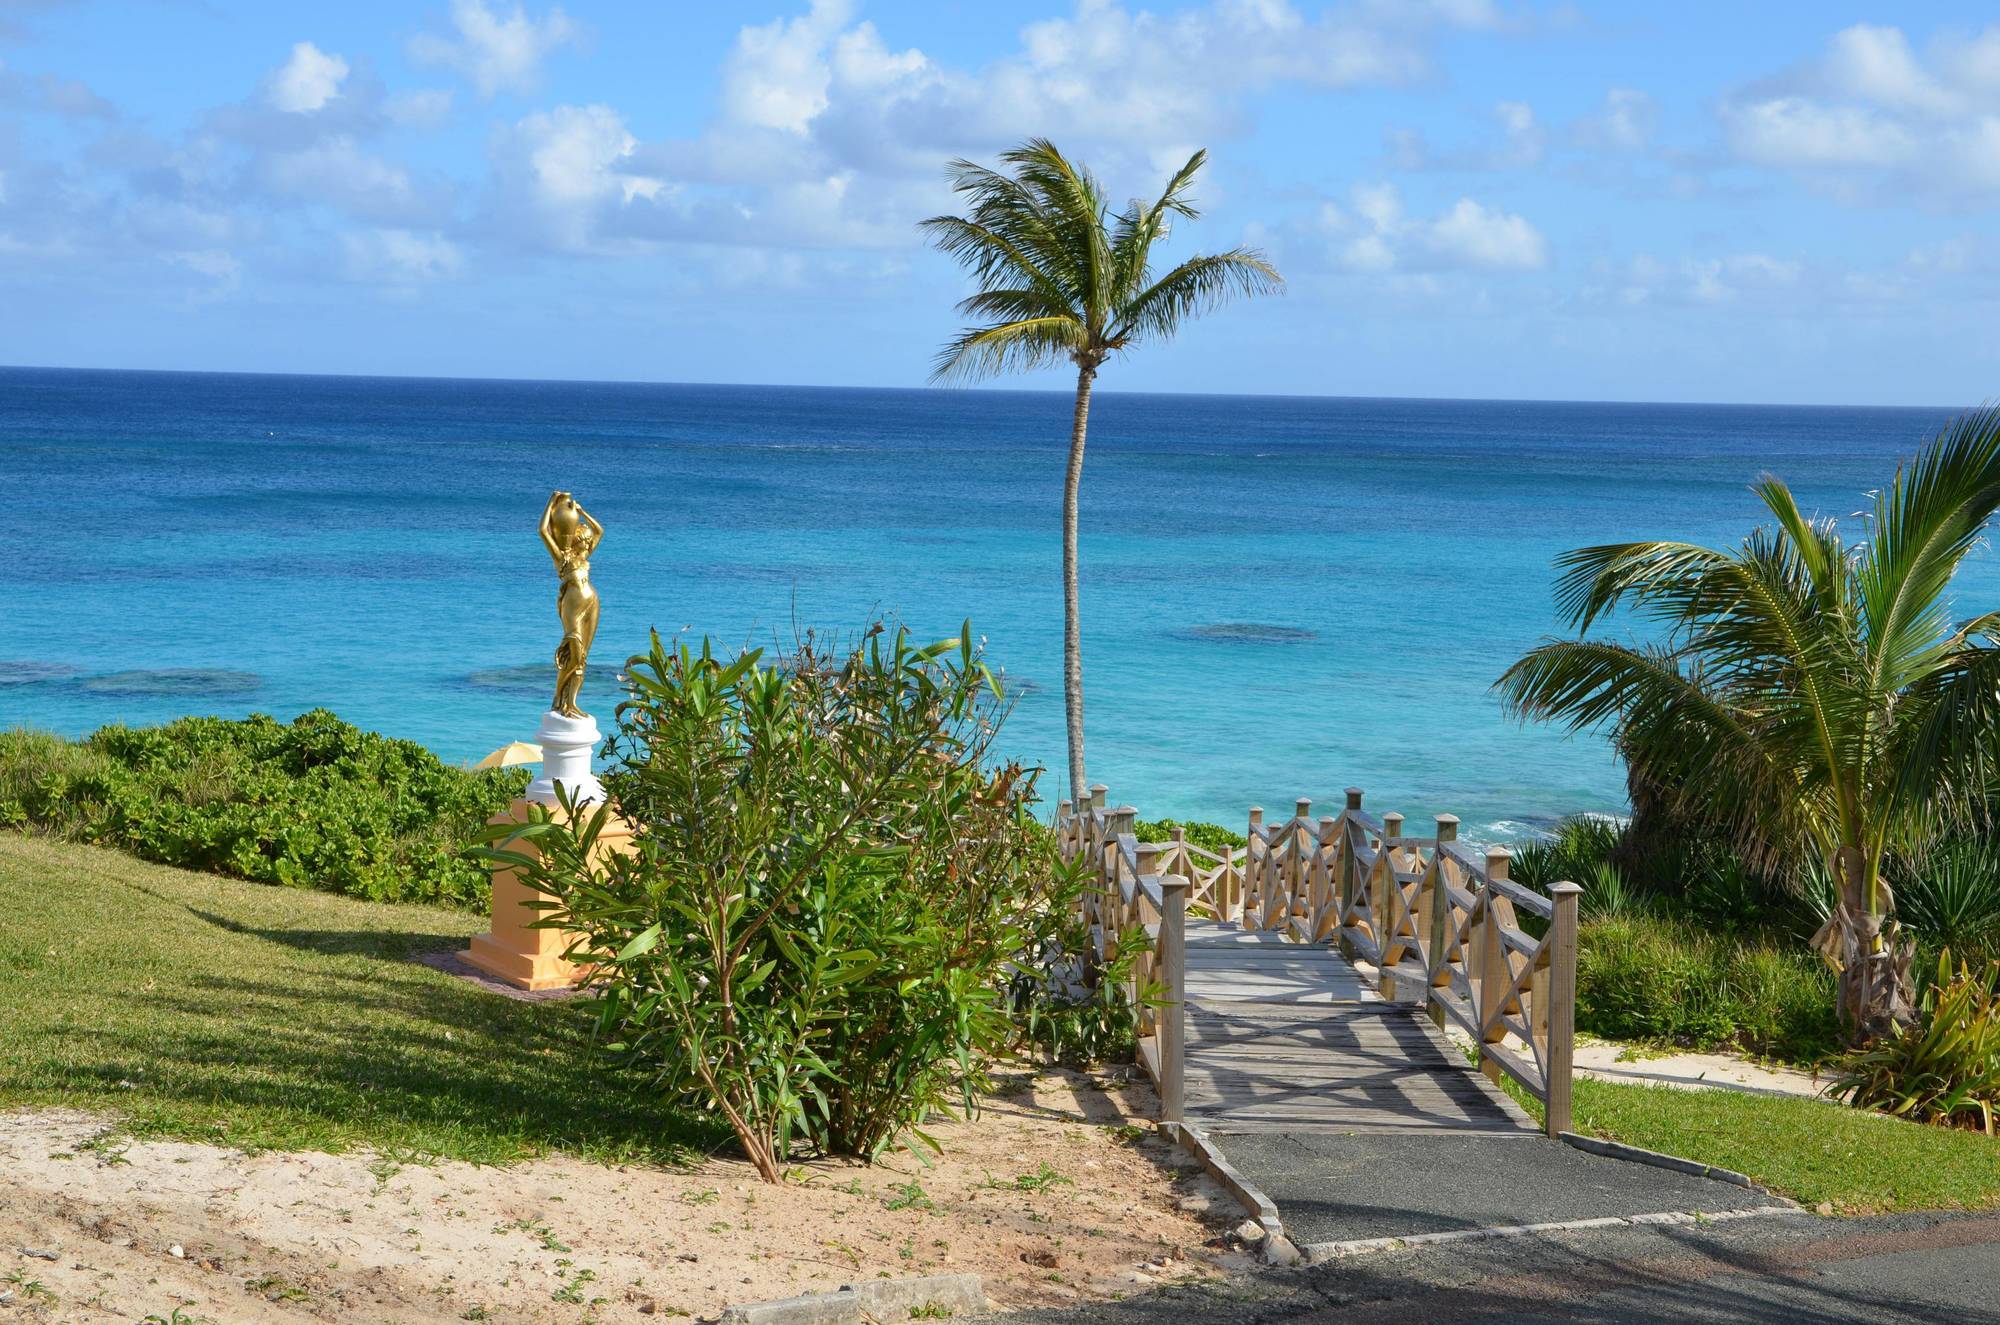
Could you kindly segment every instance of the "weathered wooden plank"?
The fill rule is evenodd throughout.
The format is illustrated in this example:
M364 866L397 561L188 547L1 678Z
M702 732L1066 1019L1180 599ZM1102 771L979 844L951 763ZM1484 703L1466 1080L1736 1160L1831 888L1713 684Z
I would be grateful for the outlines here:
M1456 1055L1410 1009L1384 1004L1369 983L1332 947L1286 941L1279 932L1246 930L1213 922L1190 923L1186 933L1185 1116L1212 1130L1462 1132L1513 1136L1526 1130L1522 1116L1489 1082ZM1274 873L1265 882L1288 886ZM1274 922L1288 924L1273 905Z

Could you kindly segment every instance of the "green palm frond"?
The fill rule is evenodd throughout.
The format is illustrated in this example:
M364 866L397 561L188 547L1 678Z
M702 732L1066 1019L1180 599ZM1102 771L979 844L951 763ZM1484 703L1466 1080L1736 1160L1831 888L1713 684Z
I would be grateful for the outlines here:
M1959 417L1907 467L1899 469L1890 487L1876 496L1872 538L1857 580L1872 653L1871 685L1891 689L1910 683L1934 665L1945 648L1949 625L1944 592L1960 562L1976 543L2000 502L2000 408L1988 407Z
M1727 551L1663 540L1579 548L1560 557L1555 601L1566 623L1584 633L1624 610L1664 631L1662 644L1640 647L1589 639L1546 643L1527 654L1495 684L1519 716L1611 730L1636 779L1701 806L1703 816L1802 862L1839 856L1848 862L1849 909L1890 906L1879 882L1883 852L1944 815L1984 813L2000 783L2000 611L1954 624L1948 594L1951 577L2000 507L2000 411L1983 408L1952 423L1877 496L1868 539L1848 544L1832 520L1808 517L1784 483L1768 476L1753 488L1774 520Z
M1168 337L1188 320L1234 297L1278 292L1283 280L1260 252L1246 248L1190 258L1159 279L1153 279L1155 246L1168 237L1173 219L1199 215L1189 196L1207 153L1195 151L1152 201L1135 201L1114 216L1096 177L1039 137L1000 155L1001 170L962 160L951 162L947 177L967 206L964 216L936 216L919 223L927 240L966 269L978 289L959 309L974 324L960 333L936 357L932 380L967 380L995 373L1047 366L1066 358L1093 372L1107 357L1144 339Z
M1191 257L1134 297L1122 310L1118 324L1107 337L1120 345L1136 337L1168 337L1184 322L1223 303L1231 297L1275 293L1283 288L1283 280L1263 256L1252 250L1239 248L1220 254Z
M1736 810L1724 820L1737 830L1741 844L1751 853L1763 855L1771 843L1795 840L1802 831L1797 794L1804 779L1794 745L1766 739L1760 712L1745 708L1668 648L1583 640L1546 642L1525 654L1495 683L1509 712L1516 716L1561 722L1575 732L1610 727L1620 747L1648 782L1670 795L1687 786L1719 793Z
M1895 797L1900 808L1933 806L1961 822L1984 815L1988 790L2000 776L2000 649L1990 644L1966 646L1954 652L1905 694L1907 742L1896 761Z
M1171 179L1159 197L1150 206L1136 198L1119 217L1111 240L1115 288L1121 299L1130 298L1149 283L1152 246L1168 236L1171 216L1194 219L1200 214L1186 196L1207 157L1206 150L1197 150Z
M1076 320L1064 316L1022 319L967 329L941 349L934 363L932 378L938 381L970 379L1049 366L1073 355L1085 337Z
M1036 249L1018 243L986 225L959 217L939 216L920 222L919 227L937 248L958 260L973 276L981 290L1025 284L1043 293L1053 303L1068 304L1073 296L1058 276L1036 259Z

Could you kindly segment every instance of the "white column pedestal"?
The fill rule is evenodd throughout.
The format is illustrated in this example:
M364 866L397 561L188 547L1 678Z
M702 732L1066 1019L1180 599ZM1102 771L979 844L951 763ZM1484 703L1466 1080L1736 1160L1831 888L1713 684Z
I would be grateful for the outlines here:
M555 787L558 782L564 786L576 804L591 801L602 803L605 799L604 788L592 771L593 755L601 740L601 733L590 714L569 718L550 710L543 716L536 738L543 751L542 774L528 785L526 799L552 807L558 804Z

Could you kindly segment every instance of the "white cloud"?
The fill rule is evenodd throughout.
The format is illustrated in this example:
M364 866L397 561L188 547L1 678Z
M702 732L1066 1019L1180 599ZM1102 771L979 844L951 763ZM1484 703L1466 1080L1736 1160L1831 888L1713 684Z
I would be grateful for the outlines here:
M833 70L827 54L853 14L850 0L814 0L809 11L801 17L742 28L723 70L723 107L728 118L743 125L801 133L826 109Z
M438 127L449 117L453 99L449 91L438 89L419 89L397 94L388 98L384 104L384 112L391 121L406 128L427 129Z
M1434 147L1420 130L1404 128L1389 130L1385 135L1390 166L1407 171L1423 170L1485 172L1521 170L1539 164L1546 154L1548 134L1530 104L1521 101L1504 100L1495 104L1492 114L1500 132L1500 138L1469 146L1441 149Z
M458 247L438 233L419 233L394 227L345 232L341 237L345 271L350 279L367 283L394 285L410 285L446 279L459 273L464 259Z
M267 87L267 98L276 109L284 112L300 114L318 111L339 94L341 85L349 73L349 65L342 57L323 52L309 40L294 44L289 60L272 74Z
M240 273L241 265L238 259L226 252L218 250L200 250L166 254L167 260L212 279L233 284Z
M852 23L853 0L817 0L803 17L743 28L725 69L724 120L727 127L780 129L837 153L883 152L885 143L913 146L934 162L937 147L984 151L1034 133L1124 149L1147 159L1242 128L1241 96L1284 83L1328 89L1407 82L1429 72L1429 45L1440 27L1483 21L1485 5L1453 6L1443 15L1370 5L1310 19L1288 0L1221 0L1165 15L1107 0L1081 0L1073 15L1031 23L1021 30L1019 49L977 69L948 68L916 49L893 50L870 22Z
M351 215L384 219L407 219L436 209L442 204L421 197L406 168L365 151L353 138L342 135L329 138L299 150L267 154L258 161L257 176L267 190L279 197L333 206Z
M1425 271L1530 271L1547 267L1549 259L1547 240L1529 220L1464 197L1436 217L1408 216L1399 189L1388 183L1367 183L1353 188L1347 210L1331 204L1323 206L1313 230L1329 244L1336 265L1351 271L1366 273Z
M583 32L561 8L553 8L540 18L532 18L519 3L503 12L484 0L453 0L450 15L453 37L421 33L409 42L409 54L419 62L452 68L471 81L484 98L504 91L527 94L539 88L542 61L560 47L580 41Z
M1643 91L1615 86L1607 92L1603 109L1596 115L1581 122L1579 135L1585 143L1623 151L1640 151L1649 145L1657 124L1658 110L1654 99Z
M1605 282L1585 287L1581 294L1585 302L1611 301L1627 307L1654 304L1685 307L1716 307L1760 298L1780 307L1795 304L1810 275L1802 262L1754 252L1714 256L1688 256L1669 264L1647 253L1635 256ZM1829 284L1823 275L1815 283L1823 288ZM1844 279L1858 274L1842 273Z
M1859 23L1833 36L1824 64L1824 76L1832 90L1880 105L1929 114L1951 114L1963 108L1961 97L1922 68L1901 29Z
M1522 216L1490 209L1469 198L1461 198L1449 211L1424 226L1419 237L1438 265L1485 270L1536 270L1548 265L1547 244L1540 232Z
M1515 101L1501 101L1496 107L1495 113L1501 124L1506 137L1506 147L1503 154L1504 163L1510 165L1530 165L1541 159L1545 146L1544 134L1532 108L1526 103Z
M1934 201L1966 202L2000 193L2000 24L1971 37L1945 34L1933 42L1926 59L1916 54L1902 29L1859 23L1833 35L1820 58L1725 100L1720 112L1728 142L1739 157L1752 164L1800 173L1841 199L1856 202L1901 200L1914 193Z
M1796 96L1774 98L1734 109L1729 126L1732 144L1740 155L1756 163L1783 167L1888 166L1907 160L1917 144L1915 138L1894 120L1868 107L1831 105Z
M566 105L528 115L496 137L494 155L505 195L526 202L540 219L540 233L562 247L582 250L592 247L599 220L609 210L636 200L656 198L667 185L664 179L639 169L634 160L638 143L616 111L602 104L583 106Z
M950 206L939 167L950 156L986 157L1032 134L1048 135L1101 170L1112 190L1152 188L1195 147L1242 134L1248 124L1247 96L1280 85L1330 89L1409 82L1431 72L1430 49L1447 28L1491 26L1497 18L1485 0L1415 6L1368 0L1310 17L1290 0L1216 0L1163 14L1112 0L1079 0L1072 14L1024 26L1018 48L980 67L951 66L918 49L891 45L873 23L856 20L856 0L815 0L802 15L742 27L725 63L718 117L697 137L639 145L629 169L728 194L729 203L709 208L732 241L906 247L910 218ZM1525 106L1503 110L1526 139L1540 133ZM1204 188L1211 202L1223 181L1212 174Z
M527 143L528 155L541 198L556 205L598 201L615 194L623 200L657 190L659 181L618 169L632 156L637 143L616 112L603 104L581 107L565 106L526 117L516 128Z
M225 300L238 292L242 284L243 263L233 254L222 249L165 251L159 256L169 266L189 271L204 279L204 285L184 291L185 301L192 306Z
M15 73L0 62L0 106L13 106L63 116L109 120L117 118L116 108L82 81L45 74L29 77Z

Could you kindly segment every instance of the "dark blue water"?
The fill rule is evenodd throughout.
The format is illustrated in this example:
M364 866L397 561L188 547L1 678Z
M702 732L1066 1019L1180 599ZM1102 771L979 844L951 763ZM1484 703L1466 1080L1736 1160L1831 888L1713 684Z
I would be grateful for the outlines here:
M648 627L763 645L799 626L852 627L883 611L939 636L969 616L1022 694L1003 744L1021 756L1062 768L1058 513L1070 399L1052 394L0 370L0 556L12 575L0 621L0 720L80 733L110 721L154 721L189 712L290 714L318 705L465 760L532 732L550 689L556 579L534 529L549 490L569 487L608 529L592 570L605 604L595 659L610 665L644 644ZM1555 554L1578 544L1658 536L1733 543L1758 519L1747 485L1766 470L1790 480L1808 508L1846 517L1945 419L1944 411L1105 394L1095 405L1082 510L1090 775L1145 812L1239 820L1246 806L1364 786L1375 808L1461 814L1467 830L1623 804L1622 776L1602 744L1509 724L1487 688L1508 663L1556 624L1549 593ZM1957 586L1963 601L1993 606L2000 569L1983 553ZM616 697L597 691L587 704L607 720Z

